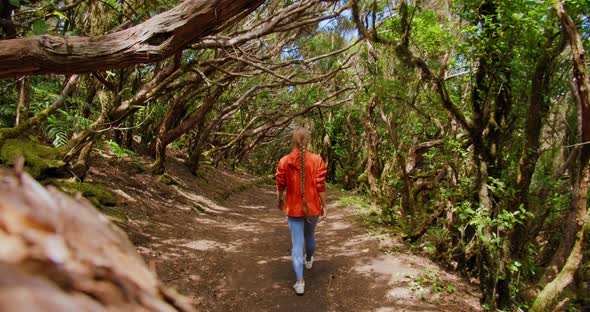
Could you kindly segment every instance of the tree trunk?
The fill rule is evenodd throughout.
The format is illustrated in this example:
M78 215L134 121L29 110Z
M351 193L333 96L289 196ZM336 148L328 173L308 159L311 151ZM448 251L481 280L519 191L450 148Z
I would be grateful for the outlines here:
M136 64L157 62L177 53L190 44L205 36L216 33L236 23L263 3L265 0L214 0L193 0L181 2L172 9L157 15L134 27L97 37L61 37L47 35L5 40L0 45L0 79L26 75L54 73L71 74L129 67Z
M188 300L165 288L154 273L145 264L124 232L106 218L86 200L70 198L52 187L46 189L27 174L22 172L22 159L15 173L0 169L0 206L2 210L0 217L1 238L3 251L0 255L0 311L7 311L166 311L194 311Z
M122 103L119 107L115 107L111 112L102 112L96 121L83 131L75 138L69 141L67 147L69 151L65 157L66 161L73 159L75 156L87 142L92 141L100 134L102 130L106 129L112 126L117 126L123 121L125 117L146 105L147 101L159 95L161 91L169 81L179 74L174 64L170 64L161 70L149 81L144 84L134 97Z
M403 147L399 139L399 135L394 129L392 123L391 117L386 115L384 111L380 108L380 114L383 121L386 125L388 134L393 146L395 146L397 150L396 153L396 158L399 165L402 178L404 185L402 191L402 200L401 204L402 210L404 214L409 214L411 210L414 206L414 199L412 191L411 193L412 185L408 172L406 158L402 155L401 150Z
M31 81L30 77L23 77L19 80L18 84L18 96L15 122L15 126L19 125L21 120L25 120L28 118L28 114L30 105L31 95Z
M589 176L587 169L581 176L577 177L577 186L581 189L574 189L576 199L574 204L577 208L578 215L576 219L579 230L576 234L574 244L566 261L565 264L557 276L548 284L544 287L535 300L529 312L539 312L546 311L552 306L554 301L569 284L573 281L575 273L579 268L584 255L584 251L583 247L585 243L585 236L588 229L588 221L589 217L586 210L587 198L586 194L588 190L587 186Z
M190 151L189 156L186 162L187 165L193 174L198 174L199 167L204 144L206 139L216 126L223 123L225 118L234 113L247 103L247 100L258 90L262 89L264 87L260 85L251 88L245 92L231 105L225 107L217 114L216 118L210 120L206 127L198 124L197 129ZM220 152L215 158L220 160L222 156Z
M403 237L405 241L406 240L410 242L414 242L420 238L427 230L429 226L441 216L442 216L445 211L445 209L444 208L440 208L434 212L431 216L423 220L413 234Z
M521 153L515 186L514 186L516 193L514 199L509 205L510 211L517 211L522 204L528 212L528 199L529 189L534 171L540 154L540 148L541 144L540 139L542 126L547 117L549 110L549 93L551 89L549 85L552 72L552 68L556 58L564 49L567 42L564 36L560 36L561 40L557 47L553 47L553 33L547 31L545 47L536 65L534 77L531 84L531 95L526 122L526 141ZM524 248L528 242L531 225L530 222L516 223L514 229L511 234L510 241L511 254L514 259L522 260Z
M85 100L85 104L82 111L82 117L89 119L92 112L93 103L97 93L97 83L93 78L89 77L87 77L86 82L86 86L87 90Z
M566 31L572 49L573 67L573 73L577 95L579 139L579 145L581 149L577 156L578 161L572 193L569 215L564 226L564 232L557 251L551 262L551 266L542 277L541 282L550 280L565 261L563 267L553 281L546 285L536 299L531 311L541 311L552 304L553 299L557 297L571 281L583 257L582 249L584 242L584 233L588 223L587 198L589 178L590 140L590 85L586 71L585 51L582 43L582 39L573 20L569 17L560 1L556 0L554 6L562 24Z
M506 249L498 250L500 246L492 246L493 236L491 232L495 230L489 226L483 226L480 233L479 243L480 245L478 259L480 286L483 296L483 302L489 304L491 311L500 307L503 309L509 304L510 297L508 285L510 279L507 271L504 266L508 254ZM475 159L478 169L477 185L479 206L482 212L487 217L492 218L494 206L488 185L488 168L487 163L482 156L476 154ZM500 279L501 274L504 278Z
M356 183L356 178L359 172L365 165L366 161L366 157L361 161L357 164L354 163L359 160L357 156L359 154L360 150L358 142L358 135L351 121L351 113L349 112L345 120L346 127L350 136L350 154L347 159L347 161L341 164L342 168L345 172L343 185L344 189L350 190L355 187Z
M94 143L95 142L91 141L84 146L81 150L76 163L72 166L71 171L78 179L83 180L90 166L89 162Z
M125 140L126 138L124 145L127 149L132 150L134 150L133 145L133 138L135 123L135 111L133 114L132 112L128 118L128 128L125 132Z
M194 174L198 174L200 166L202 153L203 149L203 145L205 140L204 134L200 133L200 131L197 131L191 151L186 163L190 170Z
M86 129L77 137L69 141L62 159L66 164L71 162L87 145L95 141L99 137L100 133L96 131L92 131L91 129ZM104 103L106 100L108 103L108 99L102 99L99 94L99 98L101 98L101 113L97 118L94 124L102 125L107 124L107 119L106 117L108 113L106 107L109 105Z
M365 116L363 122L365 128L367 155L367 163L366 172L370 189L373 194L379 194L379 189L377 186L377 181L380 177L381 172L379 158L377 154L378 136L376 130L373 125L372 119L373 117L373 113L377 103L377 97L374 93L369 100Z
M168 144L165 137L167 133L182 116L185 106L187 98L183 95L178 95L168 109L165 116L160 125L156 139L155 148L155 160L151 167L152 174L163 174L165 169L164 165L166 158L166 148Z
M164 172L164 167L166 155L166 147L173 141L185 133L189 131L191 127L199 121L199 118L203 118L204 114L198 112L207 108L207 113L212 107L204 107L205 102L195 112L179 125L178 124L186 113L187 107L192 99L202 91L198 88L205 82L205 77L210 78L216 71L216 67L210 66L203 70L203 76L197 77L196 81L191 82L189 88L184 89L184 92L176 97L168 109L164 118L158 130L155 147L155 160L151 167L153 174L160 174ZM170 129L177 126L174 132ZM206 103L213 105L215 101Z
M167 131L158 135L156 146L156 160L152 166L154 173L159 172L163 172L164 168L164 163L166 151L166 147L172 142L188 132L197 125L197 129L202 129L205 116L210 112L225 89L220 87L212 95L206 96L203 100L203 102L196 111L191 114L181 122L178 126L173 129L162 128Z

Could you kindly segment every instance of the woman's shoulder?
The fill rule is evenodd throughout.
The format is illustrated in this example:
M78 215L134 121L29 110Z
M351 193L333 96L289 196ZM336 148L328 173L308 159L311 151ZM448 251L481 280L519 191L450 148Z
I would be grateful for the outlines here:
M278 164L281 165L279 164L284 164L288 162L290 155L291 154L287 154L283 156L279 159L279 160Z
M316 162L323 161L323 157L322 159L321 155L310 152L308 157L314 161Z
M283 163L287 160L287 156L289 155L284 155L286 156L283 156L279 159L278 164L282 164Z

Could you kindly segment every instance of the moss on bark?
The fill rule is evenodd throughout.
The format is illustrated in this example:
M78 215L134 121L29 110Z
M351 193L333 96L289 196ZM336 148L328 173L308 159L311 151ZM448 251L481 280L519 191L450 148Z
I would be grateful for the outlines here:
M107 187L99 184L94 184L83 182L75 182L67 180L52 180L48 183L53 185L65 193L73 195L79 192L95 206L99 208L112 207L117 204L117 198Z
M106 186L99 184L92 184L90 183L65 180L52 179L47 181L47 184L51 184L63 192L72 195L79 193L90 202L99 210L104 214L112 219L121 222L126 222L127 218L117 205L117 198Z
M63 161L60 160L60 151L55 148L43 145L31 138L10 138L12 139L0 140L0 162L10 166L14 164L17 158L22 157L25 159L25 170L34 177L38 179L44 177L47 173L61 168L65 165ZM5 129L1 129L0 136L4 135Z

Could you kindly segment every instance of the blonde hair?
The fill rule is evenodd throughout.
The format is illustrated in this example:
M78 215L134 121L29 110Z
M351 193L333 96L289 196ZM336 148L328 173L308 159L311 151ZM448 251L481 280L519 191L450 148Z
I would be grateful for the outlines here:
M299 149L300 153L300 184L302 203L304 213L307 218L307 204L305 196L305 160L305 152L307 147L311 141L311 134L309 130L302 127L297 129L293 133L293 145Z

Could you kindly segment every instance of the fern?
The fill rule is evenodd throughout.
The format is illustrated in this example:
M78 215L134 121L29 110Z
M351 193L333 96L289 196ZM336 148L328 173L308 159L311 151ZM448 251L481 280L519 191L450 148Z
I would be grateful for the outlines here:
M46 136L52 140L53 147L59 147L65 145L72 136L79 131L88 127L92 122L91 120L78 115L71 115L66 111L62 110L58 110L56 115L52 115L48 117L47 124L45 130Z
M110 140L106 141L106 142L110 149L112 153L119 157L130 156L134 156L137 154L136 153L128 149L119 146L115 141Z
M67 118L60 118L56 115L52 115L48 117L47 124L45 131L48 138L52 140L53 147L59 147L65 145L69 139L71 135L69 131L70 126ZM67 115L67 113L63 111L59 111L63 115Z

